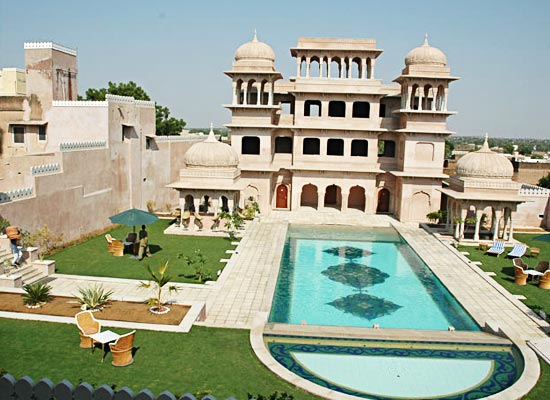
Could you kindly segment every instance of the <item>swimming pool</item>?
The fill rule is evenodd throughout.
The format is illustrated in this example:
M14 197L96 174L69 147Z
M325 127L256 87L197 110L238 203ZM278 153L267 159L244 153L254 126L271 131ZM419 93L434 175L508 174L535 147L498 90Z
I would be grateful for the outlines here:
M289 371L322 387L342 393L358 397L383 400L392 399L478 399L500 392L515 383L524 368L521 359L513 345L500 343L473 344L469 343L414 342L374 340L342 339L288 336L284 336L264 334L264 341L272 356Z
M468 330L475 331L481 329L424 263L393 228L364 228L291 225L288 232L269 320L273 322L295 324L371 327L375 324L382 328L445 330L451 325L457 330Z

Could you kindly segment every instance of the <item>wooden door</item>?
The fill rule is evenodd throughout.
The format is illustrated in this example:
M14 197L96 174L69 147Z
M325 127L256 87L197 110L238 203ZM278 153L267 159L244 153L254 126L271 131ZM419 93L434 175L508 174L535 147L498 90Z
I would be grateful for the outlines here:
M384 189L380 190L378 194L378 203L376 212L379 213L389 213L390 194L388 190L384 188Z
M288 190L287 186L283 185L279 185L277 189L276 200L276 208L288 208Z

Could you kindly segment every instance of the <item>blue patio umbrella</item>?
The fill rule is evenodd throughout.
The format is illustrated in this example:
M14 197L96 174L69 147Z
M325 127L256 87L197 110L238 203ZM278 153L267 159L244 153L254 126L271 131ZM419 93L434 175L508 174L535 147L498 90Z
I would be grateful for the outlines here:
M158 217L154 214L141 210L133 208L112 216L109 218L112 223L120 224L133 227L135 233L135 225L147 225L152 223L158 220Z

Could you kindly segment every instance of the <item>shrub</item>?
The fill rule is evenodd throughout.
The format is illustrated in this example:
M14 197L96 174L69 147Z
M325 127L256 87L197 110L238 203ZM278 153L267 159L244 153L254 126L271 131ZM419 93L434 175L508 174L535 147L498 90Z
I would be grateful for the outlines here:
M28 306L40 306L52 300L51 291L51 286L43 282L38 282L31 284L27 284L22 287L25 292L22 296L24 304Z
M255 396L249 393L247 393L247 399L249 400L253 399L258 400L294 400L294 396L285 392L280 393L280 395L278 391L276 391L266 396L267 395L258 394Z
M156 205L156 204L154 200L149 200L146 202L146 206L148 210L150 213L154 213Z
M34 234L30 236L29 242L32 243L38 247L39 258L42 260L44 256L52 253L54 249L58 247L62 242L63 238L63 234L56 235L49 229L47 225L44 225L39 231Z
M83 310L99 310L106 306L111 301L111 297L113 293L113 290L106 291L101 283L87 288L79 288L80 296L75 296L81 305Z

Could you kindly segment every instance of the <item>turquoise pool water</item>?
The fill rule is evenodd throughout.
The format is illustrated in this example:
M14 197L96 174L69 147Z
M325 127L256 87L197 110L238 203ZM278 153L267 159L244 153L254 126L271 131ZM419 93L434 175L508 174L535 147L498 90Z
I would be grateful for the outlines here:
M479 330L478 326L423 262L393 228L374 228L364 229L290 225L270 315L270 322L298 324L370 327L377 323L381 328L395 328L445 330L451 325L457 330Z
M523 367L520 356L512 345L417 342L403 342L302 337L290 336L264 335L264 340L272 355L280 364L295 374L320 386L346 394L364 398L384 400L389 399L478 399L500 392L514 383L521 374Z

